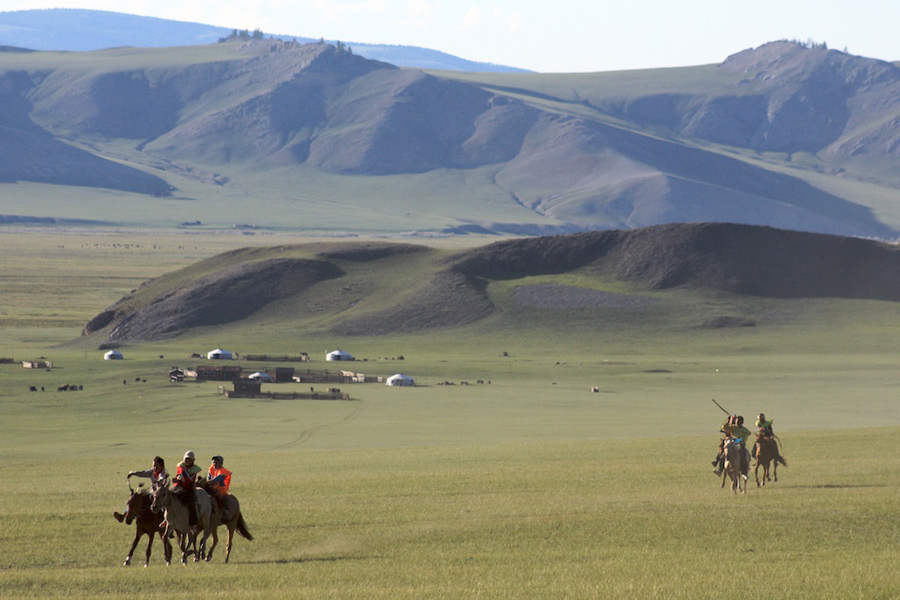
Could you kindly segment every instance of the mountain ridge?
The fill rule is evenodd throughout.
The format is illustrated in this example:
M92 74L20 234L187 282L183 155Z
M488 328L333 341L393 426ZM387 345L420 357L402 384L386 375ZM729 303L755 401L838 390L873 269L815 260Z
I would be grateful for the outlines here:
M187 178L212 200L222 188L243 186L256 208L265 209L271 195L286 195L285 205L303 206L303 200L292 200L293 187L317 174L332 184L329 201L354 207L365 201L345 192L363 176L381 191L379 213L392 203L397 217L418 213L437 214L445 232L585 231L679 222L734 222L832 234L893 239L900 224L900 175L895 168L900 146L900 70L888 63L780 42L734 55L718 66L621 75L463 74L402 69L325 44L259 40L183 48L119 49L82 53L0 53L0 100L11 109L0 116L0 153L5 157L0 182L31 181L170 197L179 192L175 180ZM866 185L877 185L883 200L877 215ZM411 199L395 199L399 183ZM814 95L826 79L826 95Z

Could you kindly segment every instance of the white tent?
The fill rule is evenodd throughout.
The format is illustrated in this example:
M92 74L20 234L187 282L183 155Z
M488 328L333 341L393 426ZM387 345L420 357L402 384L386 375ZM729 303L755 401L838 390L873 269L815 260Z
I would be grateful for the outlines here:
M250 375L249 379L258 381L263 382L272 382L273 380L272 376L267 373L263 372L257 372Z
M124 358L122 353L116 350L110 350L104 354L104 360L120 360Z
M223 349L216 349L207 353L207 358L210 360L232 360L233 356L231 352Z
M338 349L327 354L325 359L328 361L351 361L355 360L353 356L349 353Z
M386 379L386 386L414 386L415 382L413 378L407 375L403 374L396 374Z

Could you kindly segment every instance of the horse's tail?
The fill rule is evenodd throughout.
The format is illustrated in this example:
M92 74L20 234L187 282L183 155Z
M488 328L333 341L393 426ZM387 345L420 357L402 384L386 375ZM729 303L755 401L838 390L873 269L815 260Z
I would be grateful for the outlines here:
M788 466L785 458L779 455L775 457L775 459L777 463L779 463L784 466L786 467Z
M240 514L237 521L236 528L241 536L248 540L252 540L253 538L252 534L250 533L242 514Z

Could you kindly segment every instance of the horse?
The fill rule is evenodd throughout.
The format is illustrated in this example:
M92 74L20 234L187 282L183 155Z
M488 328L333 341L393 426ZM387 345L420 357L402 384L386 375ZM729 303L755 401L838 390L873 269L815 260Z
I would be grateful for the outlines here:
M212 503L215 505L210 522L210 533L212 537L212 544L207 553L205 547L205 541L201 542L200 551L200 556L205 558L207 562L211 560L218 541L218 537L217 530L219 526L225 525L228 531L226 545L225 563L228 563L232 547L234 533L236 529L243 537L249 541L253 540L253 536L249 531L240 509L240 505L236 497L232 495L227 495L223 501L227 503L230 519L226 522L220 521L221 515L216 502Z
M130 566L132 557L141 537L146 534L148 538L144 567L149 565L154 535L159 534L162 540L163 533L160 527L162 520L161 515L150 510L152 499L151 495L146 491L141 490L137 492L131 489L131 494L127 503L127 515L125 522L128 526L135 520L135 536L128 554L122 566Z
M723 452L725 459L725 466L723 472L722 487L724 489L726 478L731 478L731 494L734 495L739 492L746 493L745 477L743 474L743 466L744 458L742 449L738 440L732 439L726 439L723 448Z
M768 436L758 435L757 440L755 475L757 487L767 484L766 481L771 481L770 474L770 465L774 460L774 481L777 482L777 467L779 463L787 467L786 460L780 455L777 443L773 438ZM761 465L763 468L763 477L760 481L759 474L759 469Z
M199 530L204 532L201 544L205 543L206 539L209 535L212 501L204 489L195 489L197 508L198 524L192 528L189 523L189 508L177 498L174 493L165 486L159 486L153 494L151 508L154 512L165 511L166 529L163 537L167 565L171 563L172 551L172 546L169 540L170 535L174 533L178 535L180 549L182 553L181 563L186 564L189 550L193 553L195 562L199 561L199 556L196 537Z

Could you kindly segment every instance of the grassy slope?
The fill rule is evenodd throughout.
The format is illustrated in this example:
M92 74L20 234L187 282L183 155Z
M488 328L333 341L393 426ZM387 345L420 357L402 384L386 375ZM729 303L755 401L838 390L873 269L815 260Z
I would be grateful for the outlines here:
M46 355L59 365L51 373L0 364L1 513L0 597L100 597L124 588L151 597L188 597L211 587L239 598L340 598L539 597L720 598L734 591L722 565L738 560L766 585L746 587L749 598L890 598L900 589L895 518L898 463L892 451L900 423L895 408L898 307L877 302L760 301L758 308L779 316L765 327L702 331L676 320L674 327L572 314L563 328L540 322L513 331L498 321L476 328L418 336L341 339L305 336L302 331L254 323L147 346L125 348L126 361L104 362L98 350L82 345L53 345L71 338L91 315L145 278L260 238L234 236L106 237L0 235L1 354L24 358ZM146 571L118 567L132 535L108 514L122 508L127 491L122 475L161 453L171 465L190 446L203 459L220 452L236 474L233 490L242 500L255 541L236 540L231 566L191 565L188 589L178 577L148 577ZM324 353L340 346L372 361L352 365L373 374L410 373L428 387L392 390L380 385L349 386L354 402L275 402L223 400L212 383L171 387L164 370L218 344L246 353L309 351L315 368L325 368ZM777 484L732 500L709 473L720 417L710 397L750 417L759 409L774 417L790 463ZM30 393L28 384L83 383L85 391ZM162 562L157 543L151 575ZM404 354L403 362L374 360ZM473 385L436 386L444 380Z

